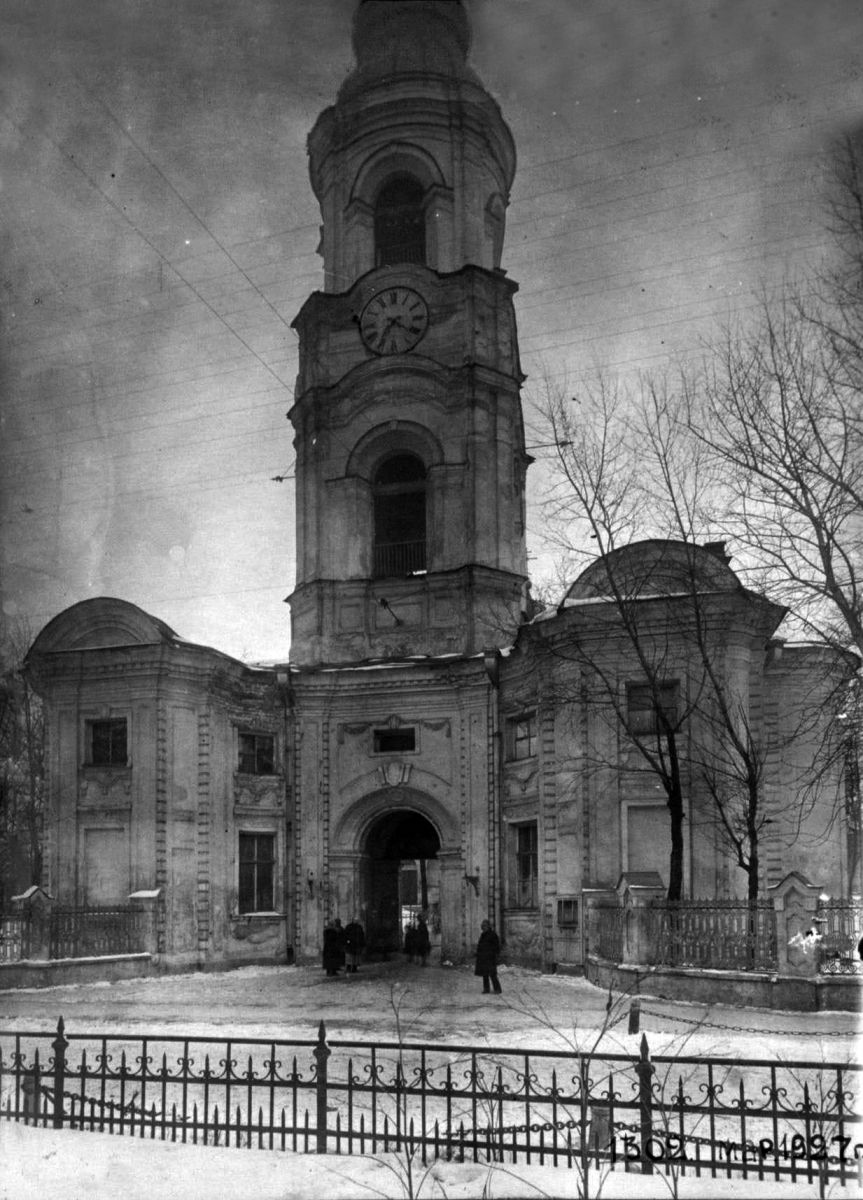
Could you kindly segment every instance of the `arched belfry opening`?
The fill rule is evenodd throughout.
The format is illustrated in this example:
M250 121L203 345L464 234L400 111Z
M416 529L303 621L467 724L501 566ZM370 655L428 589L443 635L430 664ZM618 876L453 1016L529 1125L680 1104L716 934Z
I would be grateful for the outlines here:
M427 482L425 465L418 456L407 453L397 453L386 458L377 469L373 479L374 525L373 572L375 577L402 576L423 572L427 569L426 546L427 542L426 519Z
M428 924L433 950L440 945L440 874L438 858L441 843L438 833L427 817L413 810L397 809L379 817L369 828L365 836L363 860L364 874L363 888L367 938L370 954L386 955L400 950L404 944L405 929L423 913Z
M426 244L424 190L420 183L410 175L398 175L385 184L378 193L375 204L374 225L375 253L375 266L382 266L409 263L426 264Z

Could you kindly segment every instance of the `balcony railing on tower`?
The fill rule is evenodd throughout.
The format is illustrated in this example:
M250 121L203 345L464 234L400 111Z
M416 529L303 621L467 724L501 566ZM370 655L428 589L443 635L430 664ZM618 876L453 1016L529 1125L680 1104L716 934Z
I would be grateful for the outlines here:
M426 543L424 539L411 541L375 544L373 570L375 577L403 576L426 571Z

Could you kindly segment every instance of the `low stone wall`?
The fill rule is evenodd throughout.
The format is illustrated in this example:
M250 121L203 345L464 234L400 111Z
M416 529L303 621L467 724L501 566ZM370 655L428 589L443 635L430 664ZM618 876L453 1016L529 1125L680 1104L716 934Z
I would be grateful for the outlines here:
M658 966L648 967L625 963L616 964L588 954L585 970L586 978L597 986L640 995L710 1004L714 1003L796 1011L860 1011L863 1006L863 976L817 976L808 978L761 973L679 968Z
M119 980L146 976L154 973L157 968L153 956L148 953L130 954L88 958L43 960L26 959L0 965L0 990L19 988L35 988L77 983L86 983L98 981L115 982Z

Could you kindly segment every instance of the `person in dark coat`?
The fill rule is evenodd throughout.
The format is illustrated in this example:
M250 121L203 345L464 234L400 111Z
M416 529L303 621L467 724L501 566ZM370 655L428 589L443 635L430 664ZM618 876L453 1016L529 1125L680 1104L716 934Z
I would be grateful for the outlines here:
M481 933L477 944L475 969L474 974L483 978L483 993L489 993L491 984L495 993L500 994L502 990L497 973L497 967L500 950L500 942L498 936L492 928L488 920L483 920L481 926Z
M413 963L416 952L416 927L412 919L404 928L404 952L409 963Z
M322 954L323 966L328 976L337 976L340 966L344 963L344 948L342 931L336 927L335 922L328 921L325 926L323 934L323 949Z
M333 923L336 931L336 946L337 970L345 966L345 931L339 918L335 918Z
M344 943L346 967L346 973L356 973L365 943L364 929L358 919L354 918L344 929Z
M418 920L414 937L414 950L423 967L427 965L427 958L430 952L430 938L427 923L421 915Z

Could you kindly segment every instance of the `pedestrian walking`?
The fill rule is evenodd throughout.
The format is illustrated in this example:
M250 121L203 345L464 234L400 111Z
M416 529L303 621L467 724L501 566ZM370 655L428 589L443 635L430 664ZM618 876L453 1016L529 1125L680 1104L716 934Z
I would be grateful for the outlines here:
M500 994L502 990L497 973L497 967L500 950L500 942L498 936L487 919L481 922L481 931L476 950L476 961L474 974L483 978L483 993L490 993L490 982L496 995Z
M346 970L347 974L356 973L365 943L364 928L356 916L344 929L344 941Z
M422 915L418 919L415 933L414 944L415 952L422 966L426 966L428 956L430 952L430 938L427 923Z

